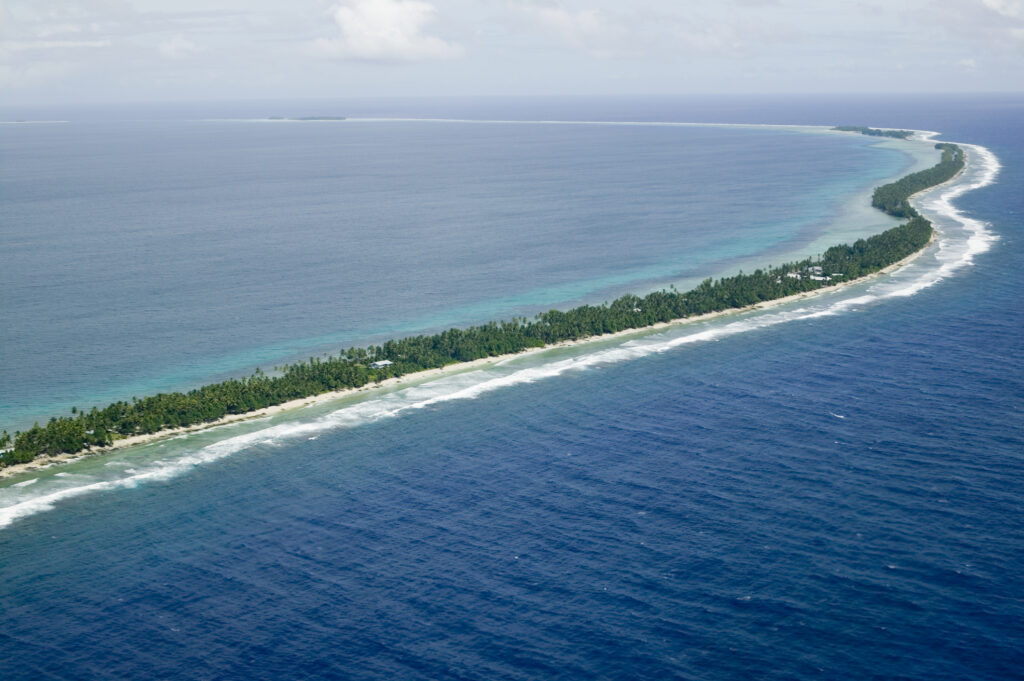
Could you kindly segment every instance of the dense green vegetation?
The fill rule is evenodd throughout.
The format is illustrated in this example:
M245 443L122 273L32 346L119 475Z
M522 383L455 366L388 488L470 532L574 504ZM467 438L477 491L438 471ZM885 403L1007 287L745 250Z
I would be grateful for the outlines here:
M913 135L913 131L903 130L886 130L860 126L836 126L831 130L847 132L856 132L864 135L882 137L886 137L902 139L907 139Z
M946 143L938 143L935 148L943 150L940 163L928 169L908 175L895 182L875 188L872 199L872 205L891 215L898 217L917 217L918 213L908 202L909 197L915 193L943 182L955 176L964 166L965 161L962 149L955 145Z
M561 341L586 338L722 310L734 309L813 290L873 273L925 247L931 236L932 226L906 202L910 194L952 178L963 166L963 153L956 145L940 144L943 159L935 166L875 190L874 205L893 215L911 218L906 223L850 245L831 246L818 260L807 260L703 282L690 292L660 290L641 297L630 294L603 305L585 305L565 311L551 310L531 319L521 318L388 341L380 345L346 350L335 356L315 358L282 367L274 377L259 370L247 378L232 379L181 393L161 394L72 413L15 434L12 440L5 431L0 436L1 466L30 461L43 454L72 453L109 444L124 437L202 423L340 389L358 387L413 372L540 347ZM373 363L388 359L392 364L375 368Z

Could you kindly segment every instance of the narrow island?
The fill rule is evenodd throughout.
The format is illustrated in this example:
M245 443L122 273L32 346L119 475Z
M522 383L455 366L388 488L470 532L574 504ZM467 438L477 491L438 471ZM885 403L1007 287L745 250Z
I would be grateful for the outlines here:
M340 116L321 116L299 117L290 117L272 116L265 119L271 121L343 121L348 120L344 117Z
M885 137L901 139L909 139L914 133L914 131L890 129L881 129L859 126L836 126L831 130L845 132L854 132L869 136Z
M584 305L566 311L550 310L531 319L519 318L387 341L380 345L345 350L336 355L282 366L276 375L268 375L258 369L248 378L231 379L185 392L164 393L84 411L73 408L68 416L54 417L23 432L0 434L0 468L31 462L38 457L56 457L96 452L146 436L157 437L184 429L214 425L278 405L348 389L356 389L409 374L594 337L748 307L856 280L902 261L930 243L934 228L908 203L911 195L952 179L965 167L964 151L952 143L935 144L943 152L939 164L874 189L871 205L906 222L869 238L831 247L818 259L809 259L713 280L709 278L690 291L660 290L641 297L630 293L603 305ZM876 129L855 127L839 129L878 137Z

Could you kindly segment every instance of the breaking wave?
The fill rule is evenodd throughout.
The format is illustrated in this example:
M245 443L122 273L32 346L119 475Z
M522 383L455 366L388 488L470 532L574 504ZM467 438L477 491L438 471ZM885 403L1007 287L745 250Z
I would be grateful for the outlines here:
M964 193L992 184L1001 169L998 159L987 148L962 143L969 161L963 173L949 183L927 190L913 199L915 206L932 220L937 232L936 242L912 262L888 275L768 310L744 312L717 319L685 325L633 338L509 358L486 368L462 372L350 404L310 420L273 423L267 419L225 426L183 439L176 446L185 447L183 453L145 461L135 456L130 464L111 460L82 474L45 474L0 489L0 529L18 520L55 507L59 502L97 492L131 488L143 483L169 480L190 470L257 446L272 447L315 437L322 432L351 428L456 400L468 400L507 387L531 383L603 365L621 363L697 343L712 341L795 321L842 314L892 298L911 296L967 268L998 239L986 223L963 214L952 203ZM231 429L253 429L247 432L224 438ZM198 444L203 437L221 438L208 444ZM146 446L160 455L160 443Z

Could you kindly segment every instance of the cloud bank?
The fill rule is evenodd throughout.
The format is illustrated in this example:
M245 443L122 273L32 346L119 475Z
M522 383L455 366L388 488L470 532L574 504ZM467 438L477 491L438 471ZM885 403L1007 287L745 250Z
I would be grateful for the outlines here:
M436 9L432 4L419 0L348 0L333 7L330 13L340 33L334 38L316 40L313 44L313 52L325 56L362 61L390 63L452 58L462 55L462 47L425 33L426 26L434 20Z

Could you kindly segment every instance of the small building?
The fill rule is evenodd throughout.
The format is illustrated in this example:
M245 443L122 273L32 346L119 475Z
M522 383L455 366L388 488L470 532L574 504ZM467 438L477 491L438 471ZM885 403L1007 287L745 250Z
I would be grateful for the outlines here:
M394 363L390 360L381 360L373 362L368 366L372 369L378 369L386 367L391 365Z
M802 278L800 274L796 272L787 272L786 275L787 278L800 279Z

